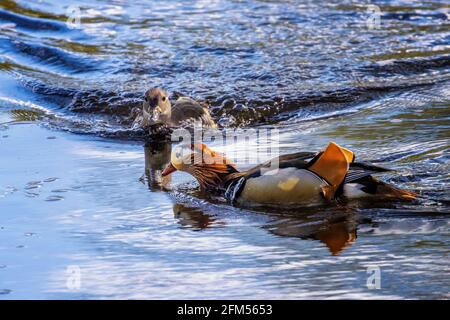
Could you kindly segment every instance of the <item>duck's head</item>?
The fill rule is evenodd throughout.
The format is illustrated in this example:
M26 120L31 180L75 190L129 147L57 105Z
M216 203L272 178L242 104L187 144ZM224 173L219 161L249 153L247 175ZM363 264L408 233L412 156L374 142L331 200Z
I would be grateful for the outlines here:
M144 96L143 107L143 114L149 124L153 124L160 123L169 124L171 116L171 104L167 92L160 88L155 87L147 90Z
M203 143L198 143L196 144L185 144L175 147L172 152L171 161L162 174L163 177L168 175L178 170L186 172L194 176L200 184L201 189L218 189L222 187L227 175L237 172L235 165L221 153L212 150Z

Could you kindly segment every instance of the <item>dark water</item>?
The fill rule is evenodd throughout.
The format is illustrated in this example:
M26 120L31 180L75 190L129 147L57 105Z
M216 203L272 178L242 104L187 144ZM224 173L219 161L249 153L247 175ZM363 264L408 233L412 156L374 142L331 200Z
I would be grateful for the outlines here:
M450 6L444 1L221 1L67 1L0 1L0 218L0 298L380 298L448 298L450 289L448 249L449 245L450 33ZM381 178L421 194L419 202L412 204L360 203L285 211L263 210L254 211L232 208L220 200L201 197L188 175L174 175L169 193L161 189L158 172L165 164L171 147L154 150L142 148L142 131L132 127L145 90L157 84L167 89L173 97L187 95L210 102L212 115L223 129L273 127L281 132L280 153L321 149L331 139L355 151L359 159L369 159L397 171ZM82 273L81 287L75 291L66 286L66 266L78 265ZM378 266L381 271L381 289L369 290L366 285L368 266ZM78 29L67 25L69 4L80 7L81 23ZM381 11L380 24L370 28L369 4L377 4ZM239 155L259 149L254 140L249 147L235 146Z

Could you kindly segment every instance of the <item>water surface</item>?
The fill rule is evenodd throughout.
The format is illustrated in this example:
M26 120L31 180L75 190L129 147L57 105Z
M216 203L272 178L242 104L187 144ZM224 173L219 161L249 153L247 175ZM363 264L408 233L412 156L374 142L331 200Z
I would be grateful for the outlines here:
M38 2L4 0L0 4L0 231L0 299L29 298L335 298L400 298L445 299L449 297L449 245L450 33L449 8L445 1L384 1L376 4L381 8L380 26L368 28L367 1L177 1L77 1L81 14L81 28L72 28L66 23L71 2L50 0ZM274 128L280 131L280 152L318 151L332 140L355 151L359 159L367 159L396 170L379 178L422 195L417 203L355 203L290 210L252 210L229 207L222 199L205 197L196 191L197 186L190 176L176 173L169 181L161 181L160 172L170 155L170 144L155 148L144 147L145 134L132 126L146 88L160 84L174 97L185 94L210 103L212 114L223 130L234 128ZM367 289L367 268L377 266L381 271L381 289ZM238 157L262 147L252 140L248 147L229 145L225 150L237 150ZM81 271L80 288L69 286L71 265ZM221 149L217 142L210 145Z

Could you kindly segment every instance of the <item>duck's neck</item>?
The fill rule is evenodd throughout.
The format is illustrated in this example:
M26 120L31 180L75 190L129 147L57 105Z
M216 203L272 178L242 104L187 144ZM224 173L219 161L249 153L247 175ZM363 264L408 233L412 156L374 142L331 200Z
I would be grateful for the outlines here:
M239 172L232 166L224 164L225 165L208 165L202 164L193 168L191 174L196 178L200 185L200 188L204 191L217 191L223 194L227 188L231 183L243 175Z

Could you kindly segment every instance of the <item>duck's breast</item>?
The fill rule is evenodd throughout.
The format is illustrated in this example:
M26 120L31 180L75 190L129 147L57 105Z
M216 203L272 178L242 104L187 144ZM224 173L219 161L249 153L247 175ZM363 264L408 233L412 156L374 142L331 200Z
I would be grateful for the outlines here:
M237 200L240 204L279 204L284 205L304 203L318 202L322 201L321 191L322 187L328 185L325 181L315 174L307 170L292 167L269 171L257 177L252 177L247 179L245 186L241 194Z

